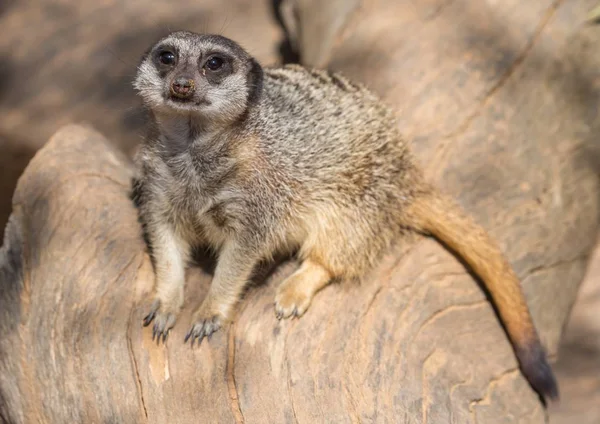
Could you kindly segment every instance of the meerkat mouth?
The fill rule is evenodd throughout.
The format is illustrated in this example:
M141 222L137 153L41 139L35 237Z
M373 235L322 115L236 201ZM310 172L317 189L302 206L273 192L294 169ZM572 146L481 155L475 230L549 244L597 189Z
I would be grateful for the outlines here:
M194 100L190 98L179 97L174 95L170 95L167 100L171 101L178 104L195 104Z
M208 106L212 103L205 99L185 99L173 96L169 96L164 100L167 106L177 110L187 111L191 111L196 109L199 107Z

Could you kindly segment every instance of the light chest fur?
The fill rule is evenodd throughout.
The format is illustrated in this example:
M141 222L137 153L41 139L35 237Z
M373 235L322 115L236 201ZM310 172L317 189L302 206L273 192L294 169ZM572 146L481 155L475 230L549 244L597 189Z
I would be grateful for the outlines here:
M142 152L143 161L153 164L152 169L148 170L147 181L153 194L150 206L168 222L172 223L179 236L191 244L205 242L215 247L222 245L233 229L242 224L242 216L235 212L244 210L245 200L239 182L233 177L239 172L239 167L224 141L210 135L197 136L193 139L179 135L177 143L187 143L179 149L174 149L170 135L158 135L158 143ZM163 150L160 146L169 146Z

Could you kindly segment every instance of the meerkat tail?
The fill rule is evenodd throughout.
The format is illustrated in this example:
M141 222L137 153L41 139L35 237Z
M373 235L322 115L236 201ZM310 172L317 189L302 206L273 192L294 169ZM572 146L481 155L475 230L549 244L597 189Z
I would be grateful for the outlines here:
M497 245L483 228L477 224L453 201L432 190L430 193L417 198L408 209L409 225L417 231L428 234L436 238L461 257L483 282L489 292L512 343L523 373L533 388L541 395L558 400L558 386L531 318L519 280Z

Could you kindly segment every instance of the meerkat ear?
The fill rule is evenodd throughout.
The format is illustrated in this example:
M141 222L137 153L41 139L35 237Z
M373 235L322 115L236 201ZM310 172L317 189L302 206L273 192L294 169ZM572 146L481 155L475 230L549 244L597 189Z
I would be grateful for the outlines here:
M260 64L254 58L250 58L250 69L247 74L247 84L249 88L248 103L251 105L257 102L262 92L263 80L263 70Z

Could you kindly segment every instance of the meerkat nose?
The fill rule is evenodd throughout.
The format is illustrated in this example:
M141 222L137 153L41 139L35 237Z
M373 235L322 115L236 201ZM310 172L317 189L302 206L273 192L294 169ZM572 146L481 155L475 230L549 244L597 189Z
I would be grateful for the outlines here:
M185 99L191 97L195 90L194 80L186 77L177 77L172 83L170 89L172 95L179 98Z

